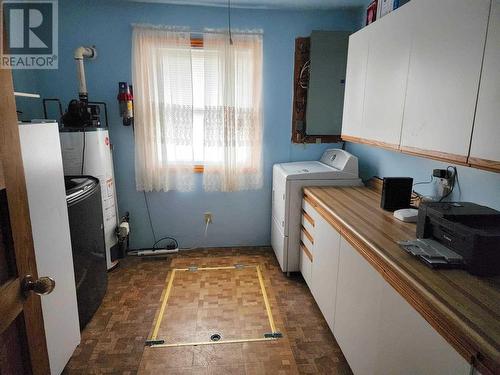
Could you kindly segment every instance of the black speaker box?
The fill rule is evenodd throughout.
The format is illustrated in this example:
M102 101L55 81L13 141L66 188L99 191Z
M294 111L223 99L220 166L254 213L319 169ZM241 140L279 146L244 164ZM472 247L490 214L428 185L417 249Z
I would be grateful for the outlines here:
M408 208L410 207L413 179L408 177L385 177L383 180L383 184L381 202L381 207L385 210L392 211L404 208Z

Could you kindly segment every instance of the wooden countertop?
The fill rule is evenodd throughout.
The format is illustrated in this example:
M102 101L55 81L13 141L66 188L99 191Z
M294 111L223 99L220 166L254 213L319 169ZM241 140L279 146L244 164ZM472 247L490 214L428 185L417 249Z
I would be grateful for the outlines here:
M416 224L404 223L394 218L391 212L380 209L380 193L372 188L364 187L306 187L304 191L305 199L315 206L319 213L337 229L384 278L468 361L484 374L500 374L500 277L490 278L482 278L476 277L462 270L433 270L400 248L396 241L416 238Z

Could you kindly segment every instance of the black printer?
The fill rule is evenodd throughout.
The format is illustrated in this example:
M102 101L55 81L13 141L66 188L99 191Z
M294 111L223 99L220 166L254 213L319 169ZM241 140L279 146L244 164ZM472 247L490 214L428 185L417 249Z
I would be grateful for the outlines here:
M481 276L491 276L500 274L500 212L491 208L468 202L427 202L420 205L418 214L417 239L431 239L438 242L461 256L465 267L470 273Z

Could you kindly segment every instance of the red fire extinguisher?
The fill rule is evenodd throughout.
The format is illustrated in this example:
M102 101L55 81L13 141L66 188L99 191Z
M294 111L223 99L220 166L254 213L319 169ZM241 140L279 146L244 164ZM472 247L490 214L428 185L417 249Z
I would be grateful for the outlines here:
M126 82L119 82L119 90L117 98L119 102L119 107L120 115L123 119L123 125L128 126L132 125L133 117L133 96L132 85L130 85Z

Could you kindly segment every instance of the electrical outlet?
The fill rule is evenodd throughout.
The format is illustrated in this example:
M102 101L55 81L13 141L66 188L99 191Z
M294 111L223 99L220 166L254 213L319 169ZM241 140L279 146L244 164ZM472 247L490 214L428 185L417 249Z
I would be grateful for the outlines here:
M212 213L210 212L205 212L204 215L204 219L206 224L211 224L212 222L213 216L212 218Z
M450 192L451 188L450 184L448 179L444 178L438 178L438 194L440 198L444 197L445 196Z
M440 199L447 197L450 195L454 188L457 177L457 171L455 167L449 167L446 169L441 170L435 169L432 176L437 177L438 189L438 195Z

